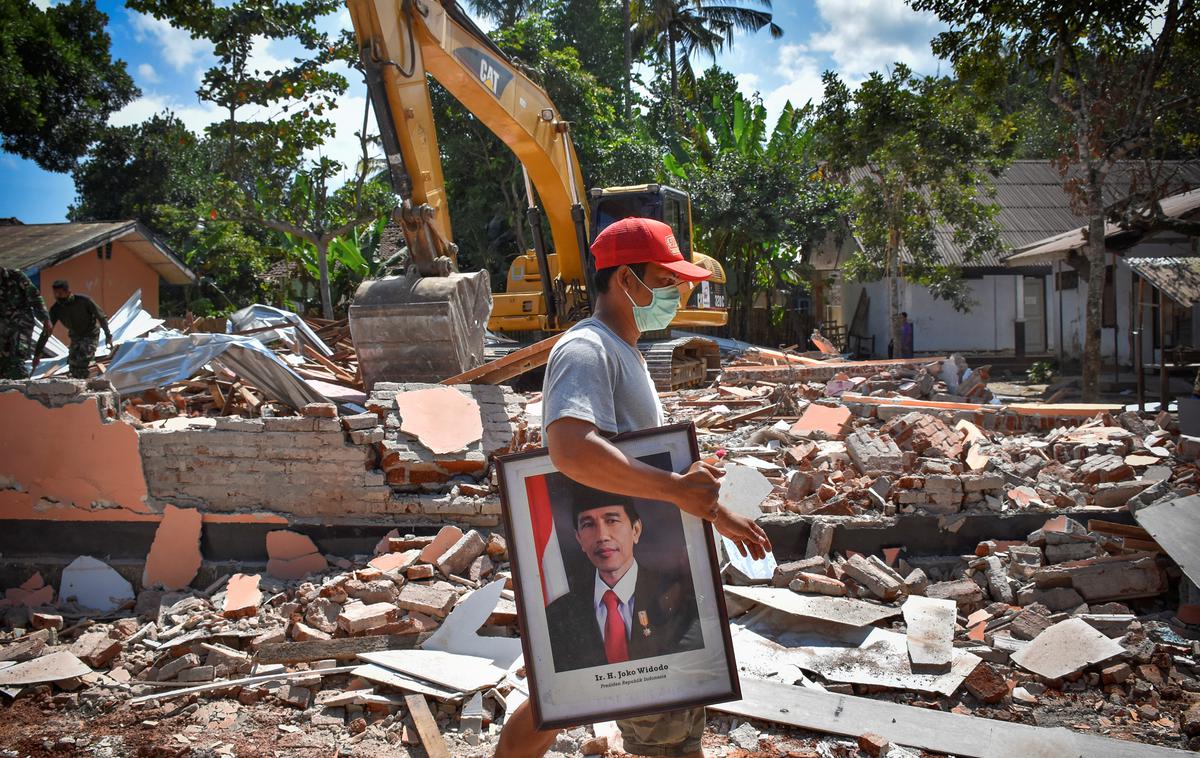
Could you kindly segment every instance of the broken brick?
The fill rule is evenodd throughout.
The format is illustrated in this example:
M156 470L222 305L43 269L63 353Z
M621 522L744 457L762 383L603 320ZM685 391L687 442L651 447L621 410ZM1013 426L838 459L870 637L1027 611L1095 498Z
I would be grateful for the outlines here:
M848 591L845 584L838 580L819 574L800 572L791 581L789 585L791 590L800 593L811 593L832 596L846 596Z
M342 610L337 619L339 626L349 634L356 634L387 625L397 620L399 616L398 608L390 603L382 602L369 604L355 603L346 605Z
M1009 690L1007 681L992 666L985 662L980 662L964 680L963 684L970 694L983 703L993 704L1002 701L1007 695Z
M122 650L120 641L110 638L105 632L85 632L72 644L70 651L78 658L94 668L105 666L112 662Z
M446 575L461 575L471 564L474 560L484 553L486 545L478 531L472 530L464 535L442 554L435 563L439 571Z
M423 547L418 559L422 562L431 564L437 561L447 550L458 542L464 535L463 531L456 526L448 525L442 527L432 541Z
M844 564L843 571L879 599L886 600L892 600L899 596L904 590L903 581L895 576L894 572L889 572L882 568L882 561L878 564L872 562L859 555L854 555Z
M890 744L888 740L878 734L872 733L866 733L859 736L858 741L858 748L873 758L880 758L887 755L890 749Z
M440 618L444 618L457 601L457 594L451 585L443 582L438 582L430 585L425 585L410 583L403 588L396 604L401 609L423 613Z

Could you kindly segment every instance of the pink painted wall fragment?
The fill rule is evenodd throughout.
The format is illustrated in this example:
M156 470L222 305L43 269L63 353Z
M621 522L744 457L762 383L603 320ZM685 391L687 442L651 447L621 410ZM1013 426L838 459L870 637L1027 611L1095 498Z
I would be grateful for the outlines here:
M138 514L152 514L144 501L147 495L136 430L123 422L103 423L94 397L53 409L17 391L0 392L0 460L0 479L15 483L17 489L5 489L0 498L0 518L30 518L35 513L67 513L69 518L84 513L106 513L108 518L117 508Z
M397 393L396 400L398 414L401 420L401 431L416 436L425 447L435 454L452 453L482 439L482 419L478 403L458 390L451 387L437 387L428 389Z
M197 509L182 509L167 504L147 558L142 581L143 587L148 588L159 586L171 590L181 590L187 587L195 577L201 565L202 559L200 548L201 527L202 517Z

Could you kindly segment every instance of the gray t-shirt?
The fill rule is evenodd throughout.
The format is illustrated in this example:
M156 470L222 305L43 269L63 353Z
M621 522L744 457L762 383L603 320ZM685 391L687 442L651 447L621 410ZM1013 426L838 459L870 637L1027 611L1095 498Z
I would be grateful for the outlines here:
M658 395L641 353L601 322L587 317L568 330L551 351L545 374L543 389L543 429L564 416L591 422L603 432L614 434L656 427L663 425L663 411Z

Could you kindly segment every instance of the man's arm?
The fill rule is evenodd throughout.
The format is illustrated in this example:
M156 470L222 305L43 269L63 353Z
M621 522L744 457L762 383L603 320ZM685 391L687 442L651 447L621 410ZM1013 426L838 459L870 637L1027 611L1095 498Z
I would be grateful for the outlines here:
M53 312L53 306L47 317L42 323L40 336L33 353L31 369L31 373L36 369L39 363L45 347L51 335L53 327L57 320Z
M608 492L671 502L685 512L714 523L719 532L734 541L744 556L748 553L758 560L772 547L764 531L750 519L732 512L717 502L722 472L708 464L699 461L682 474L662 470L628 456L604 437L595 425L587 421L569 417L563 417L551 423L545 433L552 461L557 469L568 477L585 485Z
M111 350L112 344L112 337L106 314L103 311L94 300L89 299L93 313L104 333L106 338L107 345Z

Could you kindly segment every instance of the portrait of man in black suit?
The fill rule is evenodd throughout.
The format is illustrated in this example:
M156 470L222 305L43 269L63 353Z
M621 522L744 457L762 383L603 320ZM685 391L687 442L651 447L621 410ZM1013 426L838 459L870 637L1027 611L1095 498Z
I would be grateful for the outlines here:
M570 580L570 591L545 607L555 669L561 672L647 658L704 648L691 575L661 567L680 564L681 556L640 555L642 551L669 544L685 550L677 508L668 504L644 503L645 509L664 508L654 526L665 531L674 526L679 535L657 535L660 539L652 539L633 499L593 489L564 478L563 499L569 500L573 531L559 536L564 558L572 549L586 557L590 570L579 572ZM567 507L561 501L554 508Z

